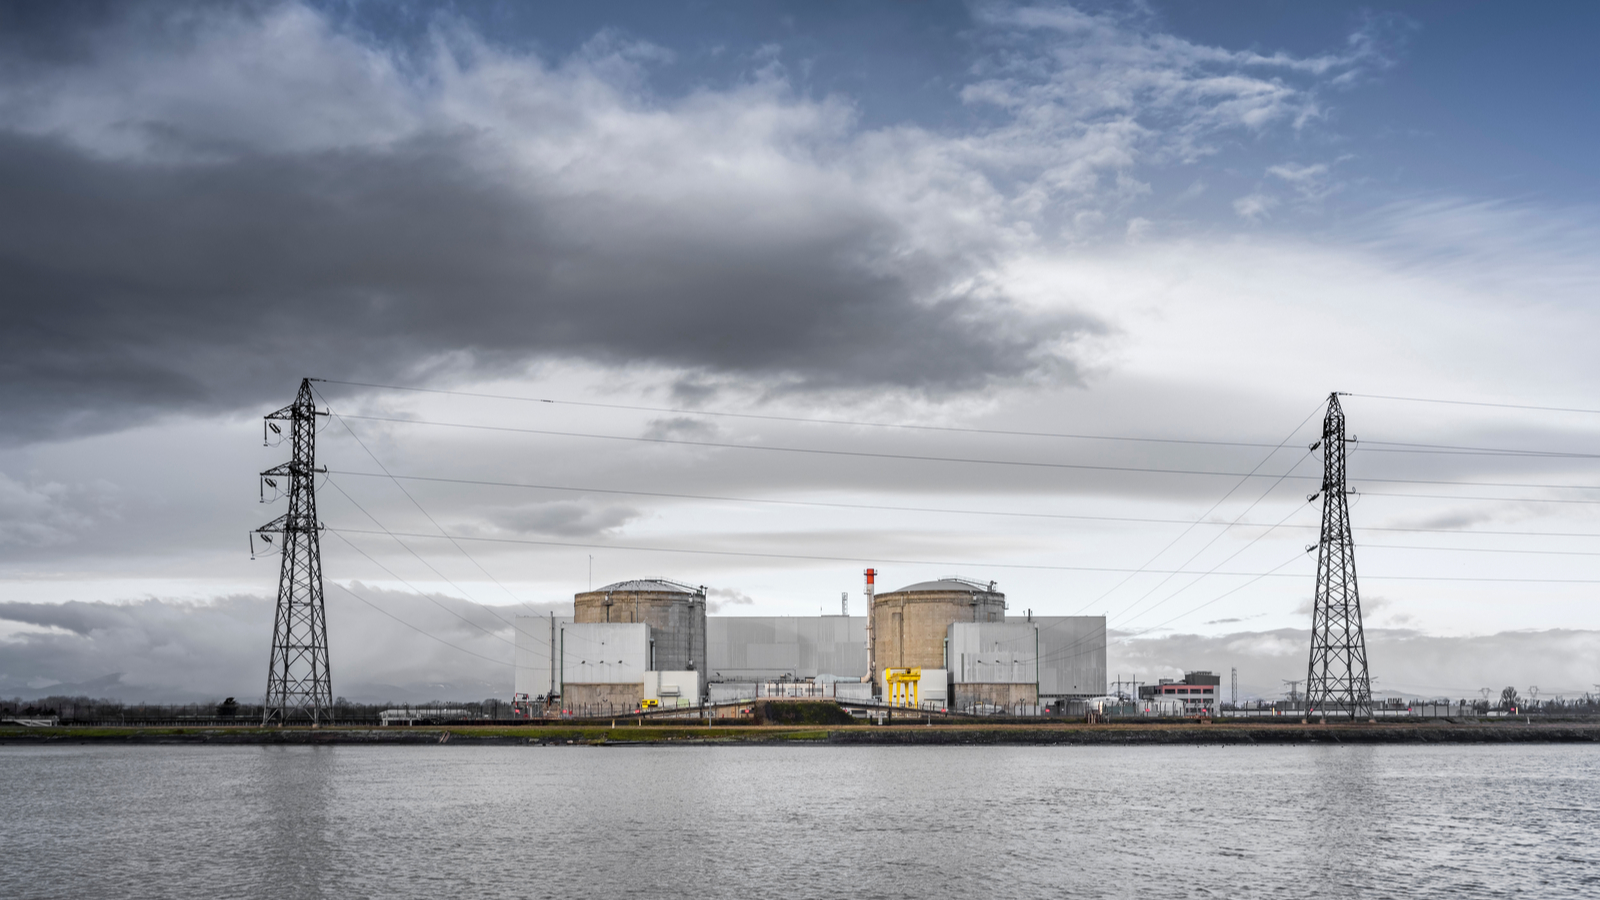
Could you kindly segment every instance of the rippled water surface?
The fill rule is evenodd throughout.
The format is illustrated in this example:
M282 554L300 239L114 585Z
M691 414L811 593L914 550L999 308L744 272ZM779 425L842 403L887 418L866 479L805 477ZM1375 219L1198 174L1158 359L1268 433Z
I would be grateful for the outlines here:
M0 898L907 897L1600 897L1600 747L1350 747L471 747L0 747Z

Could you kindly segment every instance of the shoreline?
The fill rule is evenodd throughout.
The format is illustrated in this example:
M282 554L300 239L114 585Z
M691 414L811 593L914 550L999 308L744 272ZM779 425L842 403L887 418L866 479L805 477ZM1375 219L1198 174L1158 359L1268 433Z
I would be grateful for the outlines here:
M1430 722L1365 724L1167 724L1163 723L1014 725L977 724L809 726L751 726L600 725L460 726L283 728L237 727L16 727L0 730L0 746L116 745L422 745L495 746L534 745L637 746L815 744L864 746L1015 745L1212 745L1600 743L1600 723L1462 723Z

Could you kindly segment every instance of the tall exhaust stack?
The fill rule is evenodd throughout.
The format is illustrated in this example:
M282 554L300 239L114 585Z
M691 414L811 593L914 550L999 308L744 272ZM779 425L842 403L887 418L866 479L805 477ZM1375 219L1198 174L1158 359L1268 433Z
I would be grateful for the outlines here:
M867 611L869 668L868 676L871 682L873 695L877 696L879 692L878 684L875 653L875 620L874 599L876 570L868 567L865 571L865 599Z
M848 616L848 592L841 592L841 616Z

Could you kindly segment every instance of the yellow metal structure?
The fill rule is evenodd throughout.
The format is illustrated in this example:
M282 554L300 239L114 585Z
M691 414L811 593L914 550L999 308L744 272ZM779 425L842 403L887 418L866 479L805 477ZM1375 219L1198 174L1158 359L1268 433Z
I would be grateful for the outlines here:
M885 668L885 680L889 690L889 702L891 706L906 706L915 708L920 706L920 689L921 667L904 669L894 668Z
M641 710L655 709L659 707L659 701L654 698L644 698L641 703Z

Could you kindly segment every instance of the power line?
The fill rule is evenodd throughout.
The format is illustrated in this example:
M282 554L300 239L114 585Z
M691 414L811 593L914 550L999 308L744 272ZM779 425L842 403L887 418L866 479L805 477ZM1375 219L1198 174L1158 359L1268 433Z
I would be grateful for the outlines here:
M328 411L330 416L339 419L340 423L351 436L381 470L393 481L395 485L428 520L442 534L446 533L444 529L410 492L405 489L404 485L394 478L388 469L344 419L343 417L333 413L329 404ZM509 590L485 568L464 548L452 541L457 550L464 556L509 597L531 611L533 609ZM385 527L363 508L362 510L381 528ZM327 398L323 398L325 404ZM345 493L341 488L341 494ZM321 396L320 391L317 396Z
M355 415L346 418L402 424L601 440L607 440L771 452L780 452L895 460L1002 465L1036 468L1075 469L1083 470L1232 477L1240 477L1240 473L1213 471L1008 460L962 457L947 457L819 448L804 448L640 436L598 434L583 432L446 422L409 418Z
M1278 527L1283 525L1289 518L1301 512L1306 506L1297 506L1289 511L1277 524L1264 531L1212 567L1212 572L1231 561L1257 543ZM1135 619L1148 614L1200 582L1203 575L1182 586L1154 604L1135 615ZM1186 566L1212 545L1209 543L1183 564ZM1141 602L1158 588L1159 584L1140 598Z
M471 479L464 479L333 470L333 474L365 477L388 478L438 483L636 496L721 502L864 510L952 514L1159 524L1192 524L1192 520L1145 517L1129 517L983 510L865 504L822 501L809 501L658 492ZM1204 522L1213 525L1227 524L1219 522ZM1241 527L1251 526L1255 523L1242 523Z
M1282 569L1303 558L1303 554L1298 554L1266 572L1261 573L1209 600L1148 628L1122 637L1111 644L1120 644L1155 631L1224 599L1266 577L1274 576ZM1042 655L1040 661L1051 661L1078 656L1084 654L1068 652L1098 636L1090 635ZM1363 576L1369 580L1421 580L1474 581L1483 580L1497 582L1512 581L1512 579L1479 579L1453 578L1437 579L1401 576ZM1588 581L1582 582L1563 580L1560 583L1600 583L1600 581ZM1539 578L1539 582L1552 581Z
M1360 452L1411 453L1458 456L1506 456L1517 458L1544 459L1600 459L1600 454L1563 451L1554 451L1501 448L1480 448L1449 445L1438 445L1377 441L1363 441L1354 448Z
M1107 646L1125 643L1133 639L1152 632L1213 604L1267 577L1274 577L1282 569L1304 558L1304 554L1297 554L1267 572L1260 573L1249 580L1226 591L1213 598L1148 628L1122 637ZM1076 657L1095 651L1091 650L1075 653L1068 652L1097 638L1103 640L1109 629L1109 624L1097 634L1086 635L1071 643L1047 652L1040 657L1040 661L1052 661Z
M1393 401L1500 408L1540 411L1578 413L1587 414L1600 414L1600 410L1593 409L1558 407L1489 402L1379 395L1353 393L1346 396Z
M932 425L748 413L557 399L325 379L312 379L324 383L389 390L581 407L798 423L1008 436L1226 447L1269 448L1277 446L1269 442L1232 441L1052 432ZM1600 458L1599 454L1538 451L1381 441L1363 442L1393 448L1379 452L1453 452L1475 455L1522 455L1589 459Z
M502 635L498 634L451 609L430 595L418 589L408 581L402 578L374 558L348 539L337 529L327 529L347 545L381 569L386 573L418 594L456 617L466 623L503 642L515 645L514 641L506 638ZM490 609L487 605L471 600L470 594L461 588L452 581L444 576L424 560L422 561L442 579L466 596L469 601L488 611ZM368 533L379 533L386 534L397 541L402 547L410 551L410 548L393 533L385 529L380 532L365 532ZM504 623L504 619L495 614L496 618ZM420 560L420 556L411 551ZM349 533L362 533L352 531Z
M1145 572L1149 574L1168 574L1167 570L1033 564L981 563L943 560L939 561L793 554L687 548L661 547L477 536L449 535L450 539L492 543L643 552L651 552L828 562L981 568L997 568L1053 571L1122 572ZM349 534L386 534L425 539L443 539L443 535L405 532L387 532L345 528L327 528L331 532ZM1238 572L1223 572L1216 575L1249 577L1256 573ZM1196 572L1180 572L1177 574L1200 574Z
M1362 544L1362 550L1384 549L1397 550L1511 554L1574 556L1600 556L1600 552L1588 551L1539 550L1531 549L1446 547L1438 547L1386 544Z
M336 581L329 582L364 604L384 615L424 636L465 654L502 665L515 665L502 660L494 659L463 648L433 634L390 613Z
M1202 521L1214 512L1253 475L1275 455L1278 450L1285 446L1316 413L1322 407L1320 403L1264 457L1252 468L1251 472L1243 476L1197 520L1191 523L1178 535L1145 562L1141 569L1148 567L1179 542ZM1129 581L1134 576L1130 575L1079 608L1078 612L1096 605ZM1285 479L1312 451L1308 448L1305 454L1273 482L1263 497Z
M1016 466L1020 467L1241 478L1273 476L1256 472L1244 473L1220 471L993 459L973 457L952 457L819 448L808 448L692 440L688 439L602 434L546 429L538 429L377 416L347 415L343 418L402 424L601 440L606 440L768 452L778 452L893 460ZM1371 483L1584 490L1600 490L1600 485L1548 484L1525 482L1487 482L1455 480L1364 478L1363 482ZM1318 476L1290 476L1294 480L1316 481ZM1283 449L1281 443L1273 449Z
M1356 491L1357 497L1393 497L1419 499L1464 500L1495 502L1542 503L1578 504L1590 505L1600 503L1600 499L1510 497L1492 497L1472 495L1448 495L1390 492Z
M898 423L718 411L526 397L518 396L321 379L325 383L404 391L582 407L798 423L1010 436L1127 442L1160 443L1239 447L1273 447L1270 443L1064 433Z
M1228 577L1263 577L1262 573L1240 572L1205 572L1193 570L1135 569L1116 567L1074 566L940 560L936 561L867 557L832 556L644 546L477 536L445 535L405 532L392 532L330 527L325 530L338 534L382 534L423 539L449 539L492 543L641 552L650 552L828 562L1004 569L1125 573L1218 575ZM1600 579L1541 579L1428 576L1363 576L1370 580L1517 583L1553 583L1600 584Z
M1133 602L1126 605L1116 614L1118 618L1130 612L1135 607L1149 597L1163 586L1175 576L1168 575L1152 586ZM1235 518L1234 522L1230 524L1230 526L1239 522L1247 515L1269 495L1285 479L1281 477L1271 485ZM1186 560L1180 564L1180 568L1186 567L1217 542L1226 533L1228 529L1223 529L1215 533L1210 540L1197 550ZM1277 527L1273 526L1260 534L1234 553L1227 558L1231 560L1245 549L1253 545L1268 533L1269 533ZM1151 558L1150 563L1163 554L1177 544L1178 539L1174 539L1155 557ZM1299 510L1297 506L1282 518L1285 521ZM1296 466L1310 456L1309 450L1304 458L1303 456L1300 461L1297 461ZM1218 564L1218 566L1214 566L1211 571L1215 571L1222 564ZM1102 599L1110 593L1108 591L1106 594L1102 594L1100 599ZM1199 578L1196 578L1191 584L1199 582ZM1185 535L1193 528L1184 530ZM1158 606L1166 600L1162 600L1155 605ZM1129 579L1124 579L1124 584ZM1315 416L1315 411L1311 414ZM1288 438L1284 439L1287 443ZM1298 425L1295 431L1298 431ZM1184 536L1180 534L1179 538ZM1221 501L1216 505L1220 505ZM1281 520L1279 524L1283 524ZM1213 509L1217 508L1214 505ZM1122 586L1119 583L1118 587Z
M367 472L348 470L328 470L331 475L377 478L434 483L648 497L734 503L863 510L1115 522L1187 525L1196 523L1190 519L1089 515L886 505L691 494L563 485ZM1555 537L1600 537L1600 532L1566 532L1506 531L1362 526L1356 531ZM1294 525L1274 526L1269 523L1202 521L1198 524L1245 528L1267 528L1280 527L1315 529L1315 525ZM1378 493L1369 496L1413 496Z

